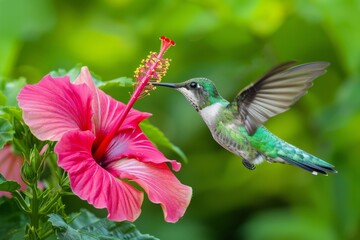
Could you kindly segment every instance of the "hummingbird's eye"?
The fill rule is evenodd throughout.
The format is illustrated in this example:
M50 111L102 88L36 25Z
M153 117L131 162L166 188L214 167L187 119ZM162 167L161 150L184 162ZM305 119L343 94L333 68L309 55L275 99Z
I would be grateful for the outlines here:
M198 84L195 82L191 82L189 86L194 89L198 87Z

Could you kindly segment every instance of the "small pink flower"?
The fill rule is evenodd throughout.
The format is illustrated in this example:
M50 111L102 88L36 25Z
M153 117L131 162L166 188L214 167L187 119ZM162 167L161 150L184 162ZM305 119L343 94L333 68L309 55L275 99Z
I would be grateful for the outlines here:
M174 160L169 160L160 152L156 148L142 132L137 124L151 115L130 109L135 100L130 100L131 104L125 105L113 99L97 88L94 83L88 69L84 67L76 81L72 84L67 76L54 78L48 75L43 78L38 84L24 86L18 97L19 105L23 110L24 120L34 135L43 140L59 141L54 149L59 158L58 163L69 175L71 187L74 193L91 204L98 208L108 208L108 219L119 221L127 220L133 221L139 216L143 199L143 192L134 187L134 182L143 188L152 202L161 204L167 222L176 222L183 216L189 204L192 193L191 188L179 182L166 163L169 162L174 170L178 171L182 165Z
M6 145L1 149L0 150L0 173L8 180L13 180L19 183L21 186L20 190L24 190L26 189L26 185L22 180L20 173L21 173L21 169L23 162L23 158L19 156L14 154L12 150L10 145ZM0 197L2 196L11 197L11 193L7 192L0 191Z

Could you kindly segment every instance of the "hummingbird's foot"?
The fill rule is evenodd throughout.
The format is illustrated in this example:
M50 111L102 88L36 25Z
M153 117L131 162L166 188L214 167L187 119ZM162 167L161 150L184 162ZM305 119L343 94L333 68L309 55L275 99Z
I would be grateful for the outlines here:
M245 159L242 159L242 162L245 167L250 170L255 170L256 169L255 165L251 163Z

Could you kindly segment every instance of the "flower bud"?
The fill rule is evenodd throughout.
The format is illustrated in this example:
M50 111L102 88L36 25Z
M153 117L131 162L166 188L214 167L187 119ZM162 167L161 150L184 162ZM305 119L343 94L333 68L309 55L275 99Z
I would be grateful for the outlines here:
M31 185L37 182L37 174L33 169L30 164L26 161L24 161L24 162L21 169L22 177L22 179L27 185Z
M39 152L36 147L33 147L30 152L30 156L28 161L24 161L22 168L22 175L24 182L30 185L35 183L39 180L42 169L43 162L42 157L41 157Z
M36 147L34 147L31 149L30 156L30 165L34 172L37 173L41 172L42 159L39 152Z

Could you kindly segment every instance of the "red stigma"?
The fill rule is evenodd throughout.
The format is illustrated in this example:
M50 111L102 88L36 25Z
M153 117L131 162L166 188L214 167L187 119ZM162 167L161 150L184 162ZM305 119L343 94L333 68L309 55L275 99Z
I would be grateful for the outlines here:
M165 42L170 45L173 46L175 46L175 42L174 41L170 39L165 36L161 36L160 39L164 45L164 41Z
M169 47L170 49L170 47L175 45L175 42L174 41L170 39L165 36L161 36L160 38L161 42L161 46L160 51L158 57L161 58L162 58L162 56Z

